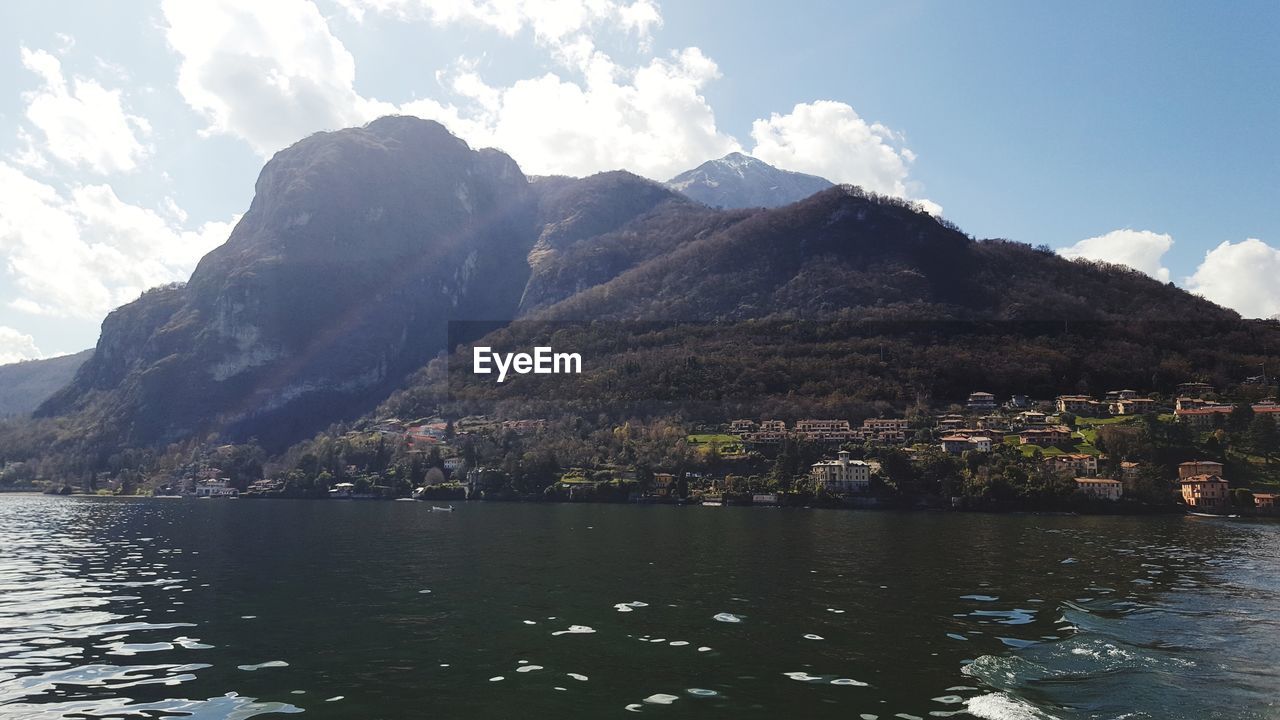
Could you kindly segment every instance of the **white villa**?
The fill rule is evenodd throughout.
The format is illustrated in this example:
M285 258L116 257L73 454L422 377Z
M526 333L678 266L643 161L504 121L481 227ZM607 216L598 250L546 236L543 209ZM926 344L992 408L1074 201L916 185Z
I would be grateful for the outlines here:
M834 494L864 493L868 491L870 480L870 465L866 462L850 459L850 452L838 451L836 460L824 460L814 464L811 473L820 488Z

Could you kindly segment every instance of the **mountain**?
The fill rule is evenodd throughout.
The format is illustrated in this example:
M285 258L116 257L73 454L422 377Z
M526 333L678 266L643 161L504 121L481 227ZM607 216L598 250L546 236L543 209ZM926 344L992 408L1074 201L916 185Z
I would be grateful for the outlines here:
M1131 387L1165 389L1190 378L1232 383L1280 343L1275 323L1257 323L1124 267L1077 261L1007 240L976 240L905 202L835 186L778 208L717 209L627 172L527 179L513 160L497 150L474 150L435 122L391 116L357 128L313 135L278 153L262 170L251 205L224 245L203 257L188 283L155 289L107 316L96 348L68 385L41 404L30 423L0 428L0 456L56 455L80 474L126 447L153 448L183 441L258 442L270 452L372 411L413 419L435 413L491 412L512 417L549 417L556 413L672 413L712 420L771 412L837 417L854 408L900 408L918 402L946 404L974 389L1039 394ZM464 351L470 341L526 350L550 328L556 348L583 353L585 374L496 384L450 373L470 367Z
M418 375L383 407L383 414L405 417L445 409L447 415L488 414L503 417L676 417L721 423L734 417L864 417L922 404L935 407L961 401L974 389L1048 397L1065 392L1101 393L1120 386L1168 392L1187 379L1206 379L1221 387L1240 382L1280 340L1275 324L1241 320L1237 314L1126 267L1063 259L1050 251L1001 240L977 240L901 201L838 186L786 207L755 212L717 230L698 235L595 286L522 317L520 322L485 336L480 343L507 352L546 344L583 356L583 375L514 377L499 387L489 378L469 374L468 348Z
M753 157L735 152L722 158L709 161L666 182L667 187L705 205L720 208L774 208L798 201L831 187L834 183L817 176L779 169Z
M93 353L92 348L75 354L39 360L32 360L0 366L0 418L27 415L45 400L70 382L78 369Z
M148 445L214 432L238 439L254 437L273 447L370 408L404 377L445 347L449 320L509 320L530 272L525 258L533 243L533 201L525 175L507 155L493 150L473 150L436 122L389 116L361 128L314 135L277 154L263 167L252 203L225 243L202 259L187 284L154 290L107 316L93 357L80 368L71 384L39 407L38 417L78 414L94 418L111 437L102 441Z

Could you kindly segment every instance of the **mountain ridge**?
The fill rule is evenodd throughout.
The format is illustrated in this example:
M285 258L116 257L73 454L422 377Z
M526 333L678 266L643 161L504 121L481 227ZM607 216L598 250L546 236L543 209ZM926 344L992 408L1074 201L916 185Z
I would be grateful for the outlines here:
M314 135L277 154L263 169L252 204L226 242L201 260L188 283L154 289L108 316L93 355L36 413L38 427L80 427L28 445L98 453L211 437L234 442L256 439L271 452L400 397L394 406L426 414L442 388L418 382L435 358L476 337L450 336L451 324L533 322L614 321L615 347L589 336L576 337L626 366L629 322L730 322L722 338L696 333L667 357L716 357L718 383L743 393L743 377L776 387L749 367L752 351L792 353L798 372L759 356L814 408L867 394L837 377L838 365L801 362L803 352L830 353L800 336L791 350L736 335L759 320L885 323L966 322L976 329L920 336L941 349L931 356L903 345L899 357L920 367L901 377L886 370L878 394L900 403L915 392L942 397L964 382L980 382L984 364L1042 389L1133 378L1132 369L1168 352L1164 378L1204 371L1231 377L1273 330L1197 297L1119 267L1064 259L1019 243L975 239L907 202L837 185L780 208L714 209L624 170L581 178L526 178L513 159L495 150L473 150L438 123L394 116L357 128ZM669 385L673 396L712 398L714 394L657 357L634 375L608 375L601 398ZM1060 358L1054 332L1091 325L1107 354L1098 372ZM960 371L946 367L947 358L965 354L962 343L1026 342L1022 370L984 349ZM1190 340L1140 328L1126 337L1123 327L1171 318L1204 323L1206 337ZM998 323L1053 323L1053 333L1009 334ZM852 339L829 338L829 347L856 354L866 350Z

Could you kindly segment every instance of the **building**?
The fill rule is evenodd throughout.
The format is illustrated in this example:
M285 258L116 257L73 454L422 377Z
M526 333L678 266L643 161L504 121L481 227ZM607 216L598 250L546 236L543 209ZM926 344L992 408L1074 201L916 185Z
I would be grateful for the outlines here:
M961 454L965 452L990 452L992 448L992 439L986 435L972 434L951 434L940 439L940 445L944 452L955 454Z
M1020 414L1018 417L1021 423L1025 426L1041 426L1047 424L1048 420L1048 415L1042 412L1034 410L1029 410Z
M997 405L995 396L991 393L979 391L970 393L965 406L971 411L990 411L996 409Z
M1185 397L1179 396L1175 402L1175 410L1187 410L1213 406L1218 404L1218 403L1200 398Z
M1030 400L1028 396L1024 394L1015 394L1011 396L1010 400L1005 403L1005 407L1012 410L1020 410L1028 408L1030 405Z
M1182 462L1178 468L1180 480L1195 476L1206 475L1215 475L1220 477L1224 475L1224 465L1219 462L1206 460Z
M1114 415L1133 415L1157 412L1159 408L1155 400L1144 398L1129 398L1114 401L1110 403L1110 412Z
M1176 395L1192 398L1201 398L1214 393L1214 389L1212 385L1202 382L1187 382L1179 384L1176 388Z
M1280 510L1280 503L1276 502L1280 499L1280 494L1272 493L1254 493L1253 496L1255 509L1268 513L1274 513Z
M765 420L760 423L759 430L762 432L786 432L786 425L784 421L780 420Z
M905 432L908 428L908 420L899 418L870 418L863 421L862 426L864 430L869 430L878 432L887 430L892 431L901 431Z
M1271 415L1280 421L1280 405L1274 401L1268 400L1254 404L1252 408L1255 415Z
M239 491L235 488L230 486L230 480L226 478L219 479L207 479L199 481L196 485L194 493L196 497L220 498L229 497L238 497Z
M658 497L670 497L673 493L675 489L675 479L673 475L669 473L655 473L653 477L653 494Z
M747 419L738 419L731 422L729 426L729 432L735 434L744 434L754 432L758 426L753 420Z
M966 419L963 415L955 414L947 414L939 417L937 425L940 429L953 429L963 427L966 423Z
M810 472L820 488L834 494L863 493L869 491L870 475L870 466L862 461L851 460L849 451L839 451L836 460L824 460L814 464Z
M799 433L816 433L847 432L851 429L849 421L845 420L825 420L808 419L796 421L795 431Z
M1018 434L1019 444L1024 445L1035 445L1041 447L1064 445L1070 443L1072 434L1070 428L1060 425L1026 429Z
M1113 501L1119 500L1123 493L1123 487L1121 481L1111 479L1091 477L1076 477L1075 482L1078 490L1092 498Z
M1111 390L1106 393L1105 398L1108 402L1114 402L1122 400L1134 399L1138 397L1137 391L1127 389L1123 390Z
M1225 405L1213 405L1190 409L1175 409L1176 420L1198 430L1206 430L1215 428L1225 422L1233 410L1233 406Z
M1072 453L1048 457L1044 461L1052 470L1061 474L1079 478L1081 477L1090 478L1096 477L1099 469L1097 456L1084 453Z
M1133 493L1137 487L1137 482L1141 475L1142 467L1140 463L1128 461L1121 461L1120 466L1121 477L1126 492Z
M1097 413L1102 404L1090 397L1081 395L1063 395L1056 398L1056 409L1058 413L1071 413L1077 415L1091 415Z
M1227 510L1229 506L1229 483L1219 475L1203 474L1180 478L1181 495L1184 502L1190 509L1212 512L1219 512Z

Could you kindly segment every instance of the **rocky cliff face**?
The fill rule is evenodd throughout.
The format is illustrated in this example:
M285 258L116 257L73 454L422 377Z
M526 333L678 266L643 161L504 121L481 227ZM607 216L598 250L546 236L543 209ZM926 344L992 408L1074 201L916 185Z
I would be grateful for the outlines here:
M398 380L444 348L450 320L501 320L511 318L530 273L525 258L534 241L533 207L526 178L509 156L493 150L474 151L437 123L390 116L362 128L315 135L276 155L260 174L253 203L226 243L203 258L187 284L150 292L108 316L96 351L69 386L39 408L43 416L82 411L116 425L124 443L155 443L216 430L236 439L255 436L268 443L291 440L377 401Z

